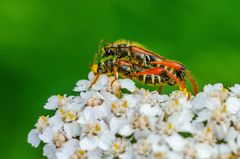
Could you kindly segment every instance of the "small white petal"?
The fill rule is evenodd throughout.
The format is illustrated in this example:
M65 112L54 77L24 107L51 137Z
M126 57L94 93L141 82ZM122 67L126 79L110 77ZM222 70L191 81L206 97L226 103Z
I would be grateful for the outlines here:
M58 114L55 115L48 119L48 122L51 127L51 129L55 132L56 132L62 128L64 123L62 120L62 117Z
M44 106L45 109L49 110L53 110L57 108L58 107L58 103L59 99L58 96L51 96L48 100L48 101Z
M39 146L41 139L40 141L39 134L36 129L33 129L29 132L28 137L28 143L30 143L34 148L35 146L35 148Z
M230 87L230 90L238 96L240 96L240 85L238 84L236 84L232 87Z
M92 87L93 90L100 90L104 88L105 87L106 87L108 81L108 77L104 74L103 74L101 75L100 75L98 79L94 85Z
M124 95L123 100L127 101L128 107L130 108L134 108L137 104L138 100L136 96L135 98L135 96L131 94L126 94L128 95Z
M105 99L111 102L112 102L117 100L117 97L109 92L105 91L106 90L101 90L101 92L100 92Z
M173 134L172 136L166 137L166 141L173 150L178 152L183 150L183 149L185 146L186 142L184 138L177 134Z
M237 145L240 146L240 134L238 134L237 139Z
M160 115L162 111L161 110L159 106L157 106L157 105L152 107L150 104L143 104L140 109L140 113L147 116L152 117L158 115Z
M74 154L75 150L79 147L79 141L75 139L71 139L69 140L62 145L60 149L58 149L58 151L56 153L57 158L60 159L70 159L70 157Z
M88 78L91 82L92 81L93 81L95 76L93 72L91 71L90 73L89 71Z
M232 152L236 154L238 150L237 151L238 147L235 141L232 140L228 142L228 145Z
M196 143L195 148L197 152L197 157L202 159L206 159L211 158L211 157L214 152L213 148L209 145L207 144L199 144L201 143L197 144Z
M208 93L210 95L214 95L219 94L217 93L223 90L223 85L220 83L218 83L213 85L209 84L205 86L204 87L204 92Z
M88 151L88 156L87 154L88 158L89 159L101 159L102 157L102 153L100 149L94 149L96 150Z
M120 79L118 80L121 88L124 88L130 91L131 92L135 91L136 89L135 83L131 80L129 79Z
M56 159L56 157L55 153L56 149L54 145L52 144L46 144L43 148L43 155L47 157L49 159Z
M110 122L109 124L110 126L111 131L114 133L118 133L119 129L124 125L128 123L127 119L123 118L121 118L113 117Z
M152 146L152 150L154 153L163 152L168 153L169 149L170 148L166 145L168 144L160 145L158 143L154 143Z
M231 153L231 149L228 145L224 144L221 144L216 147L214 148L217 148L218 153L222 154L223 155L229 155Z
M168 158L171 159L184 159L184 157L182 153L175 152L171 151L170 150L167 154Z
M80 126L77 122L73 122L71 123L67 123L64 125L64 129L66 133L69 138L80 136L81 130Z
M98 147L102 149L102 150L106 150L110 148L110 145L112 145L112 143L115 139L115 137L113 133L109 131L107 131L103 133L99 138L98 143Z
M107 110L108 108L105 102L100 106L91 107L87 107L85 108L83 114L84 112L84 116L87 121L96 121L97 119L101 119L107 116L108 114L108 110Z
M228 130L227 136L225 137L225 141L231 141L235 140L237 136L239 133L234 127L230 127Z
M202 109L207 105L206 100L207 102L207 94L203 92L201 92L197 94L195 98L194 98L192 102L193 108L195 111L198 111Z
M97 143L95 139L90 137L85 137L82 139L80 139L80 147L84 150L92 150L96 149L97 145Z
M236 114L240 109L240 103L239 99L238 99L234 97L229 97L226 102L227 110L228 112L232 114Z
M192 103L193 107L194 112L195 111L198 111L203 109L205 107L211 110L214 110L220 107L221 107L221 100L220 102L219 98L210 98L205 92L201 92L197 94L195 98L194 98Z
M217 124L213 124L212 126L213 130L215 133L217 139L222 140L225 136L227 133L227 126L224 124L219 125Z
M197 118L194 120L197 122L202 122L208 120L210 117L212 112L208 109L204 109L202 110L197 114Z
M79 80L77 83L75 89L74 87L74 91L79 92L88 90L90 86L90 81L86 80Z
M120 158L123 159L134 159L134 154L132 150L126 150L125 153L119 155Z
M119 130L119 134L125 137L127 137L131 135L134 131L130 125L126 125L122 126L123 127Z
M45 143L52 143L52 142L54 138L55 134L51 128L49 127L47 127L43 132L43 133L39 135L39 138Z

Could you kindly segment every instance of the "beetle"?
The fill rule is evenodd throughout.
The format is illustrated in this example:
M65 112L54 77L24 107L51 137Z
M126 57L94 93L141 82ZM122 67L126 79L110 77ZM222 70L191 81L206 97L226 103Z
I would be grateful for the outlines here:
M196 83L192 77L188 69L181 64L181 63L170 60L151 51L147 49L141 45L137 43L124 40L118 40L117 42L105 44L102 48L103 41L100 43L99 50L95 55L94 62L91 68L94 73L97 74L102 73L99 68L104 67L114 74L116 80L117 78L118 68L122 66L126 67L125 65L119 64L119 60L121 64L125 60L125 64L132 65L131 69L135 75L132 74L131 76L136 78L137 75L137 80L144 81L145 84L154 84L154 82L150 83L149 81L154 81L153 77L157 80L161 75L161 82L159 79L160 86L159 90L163 89L162 88L164 83L171 85L178 84L181 89L186 89L186 80L185 75L187 75L190 80L193 87L194 92L196 95L198 91ZM101 51L100 58L101 62L97 64L97 60ZM112 66L108 66L109 61L112 61ZM151 79L149 76L152 75ZM141 78L142 75L142 80Z
M95 80L92 83L90 87L96 82L100 74L116 75L115 79L118 79L118 77L125 78L129 78L140 82L147 85L154 86L160 86L158 92L160 93L162 90L164 84L173 85L178 84L181 90L182 90L186 91L186 87L184 83L181 81L185 80L185 77L183 72L177 72L171 73L163 68L157 67L151 68L147 68L131 63L130 61L124 60L107 59L108 60L103 60L101 61L97 64L97 68L94 73L96 76ZM188 91L188 98L190 98L190 95ZM115 80L111 82L113 83Z

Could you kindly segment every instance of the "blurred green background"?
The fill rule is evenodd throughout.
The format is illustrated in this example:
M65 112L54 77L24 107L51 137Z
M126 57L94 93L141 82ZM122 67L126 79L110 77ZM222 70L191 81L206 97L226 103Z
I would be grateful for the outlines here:
M88 66L92 61L95 52L101 39L106 39L111 42L121 38L140 42L150 49L166 57L182 62L190 69L200 88L209 83L221 82L227 87L240 82L240 71L239 67L240 55L240 0L234 0L137 0L129 1L119 0L111 1L105 0L91 1L71 0L67 1L43 0L0 0L0 78L1 100L1 139L0 158L14 159L19 158L27 158L42 159L42 148L34 149L27 143L27 134L36 122L39 115L51 113L43 110L43 106L49 96L56 94L71 94L76 82L87 77L89 70ZM164 91L169 93L169 86Z

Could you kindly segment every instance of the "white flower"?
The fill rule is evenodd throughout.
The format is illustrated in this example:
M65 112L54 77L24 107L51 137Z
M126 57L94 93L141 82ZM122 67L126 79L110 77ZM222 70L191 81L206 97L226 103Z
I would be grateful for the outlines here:
M75 96L51 96L43 108L56 111L52 116L40 116L34 128L29 132L27 141L34 147L38 147L41 141L44 143L43 151L43 155L50 159L99 159L103 158L110 159L114 158L129 159L164 158L169 159L173 158L175 159L194 158L199 159L222 158L235 158L239 157L240 151L240 85L236 84L234 87L230 87L230 91L224 88L222 84L206 85L203 92L200 92L189 100L182 91L174 91L168 95L159 95L156 91L151 92L142 88L138 89L133 81L129 79L118 79L112 84L115 79L114 77L109 77L103 74L97 78L92 71L88 75L89 80L79 80L74 90L81 93ZM122 93L121 88L129 90L131 93Z
M103 97L105 99L111 102L116 101L118 98L113 94L111 94L111 93L104 90L101 90L100 93Z
M167 156L168 156L169 159L184 159L183 154L178 152L170 151Z
M195 122L203 122L208 120L211 116L212 112L208 109L204 109L200 111L200 113L199 111L195 120Z
M39 137L39 134L37 130L35 129L33 129L29 132L28 137L28 143L30 143L33 147L37 148L35 147L38 147L41 141Z
M126 101L127 103L126 102L127 106L127 107L132 108L133 108L137 105L138 101L138 99L136 95L128 94L127 94L123 96L123 101Z
M147 140L149 139L143 138L142 139L138 139L136 144L135 146L136 158L144 158L142 157L150 158L151 154L151 142L149 141Z
M208 159L212 158L211 156L213 155L214 151L214 150L210 145L206 144L199 143L195 145L195 148L197 152L196 151L197 155L197 158L202 159Z
M206 108L210 110L213 110L218 108L221 107L221 102L219 98L214 96L215 97L210 97L204 92L202 92L198 94L197 95L193 100L193 110L196 111L203 110L201 109Z
M174 128L178 130L176 131L188 132L194 133L192 132L194 132L194 128L192 124L191 125L192 118L193 120L194 114L189 110L185 109L181 112L178 112L168 117L168 122L172 123Z
M57 159L67 159L71 158L71 157L79 146L79 144L78 140L74 139L71 139L64 143L60 149L58 149L56 153Z
M214 158L230 158L232 155L231 150L229 146L225 144L219 144L220 145L216 145L214 148L215 152L214 153Z
M90 86L90 81L86 80L79 80L77 83L75 89L74 87L74 91L79 92L88 90Z
M47 127L43 132L43 133L39 135L39 138L45 143L52 143L55 136L57 132L51 129L51 127Z
M57 133L63 126L63 122L58 114L56 114L56 115L50 118L49 118L42 116L40 117L36 126L40 133L39 134L39 138L45 143L52 143L54 139L54 138Z
M184 92L177 91L173 92L171 97L165 102L160 104L164 107L163 108L168 115L169 115L175 112L181 111L186 108L189 108L190 106L190 104L188 100L187 101L187 97L182 93Z
M113 141L115 138L114 134L110 131L109 130L107 124L103 121L99 121L101 122L88 122L84 123L83 121L83 131L82 136L80 139L80 145L83 150L93 150L99 147L100 149L104 150L108 149L110 145Z
M131 120L133 112L131 110L127 112L126 113L126 114L119 114L115 116L115 115L111 117L111 119L109 121L110 130L115 134L119 134L126 137L131 135L133 132L131 125ZM115 111L119 111L123 110L124 112L125 113L125 110L120 108L113 108L112 110ZM118 110L115 109L120 109ZM113 106L115 107L115 105Z
M228 112L232 114L236 114L240 109L240 100L234 97L229 97L226 102L227 110Z
M123 159L133 159L134 157L133 150L129 148L130 149L126 149L126 151L124 153L119 155L120 158Z
M44 108L49 110L53 110L59 107L59 106L63 106L69 103L72 97L73 96L67 97L66 95L62 96L58 95L59 96L51 96L48 100L48 101L44 106Z
M96 121L98 119L102 119L107 116L109 112L109 108L106 103L103 103L99 106L90 107L90 106L85 108L84 111L84 115L87 120L92 121Z
M131 135L134 131L130 125L125 125L119 130L119 134L125 137L127 137Z
M124 88L130 91L131 92L135 91L136 89L135 83L131 80L129 79L120 79L118 80L121 88Z
M95 90L100 90L105 88L108 82L108 78L105 74L101 74L98 78L96 82L92 85L92 89ZM98 77L94 76L93 72L90 72L89 75L89 79L91 82L92 83L96 80L94 79Z
M56 113L55 115L50 118L47 119L48 124L51 128L52 130L56 132L62 128L64 124L63 119L62 121L62 116L60 114Z
M204 87L204 92L206 92L209 96L213 97L217 97L221 98L227 94L224 93L228 93L227 92L226 88L225 90L222 84L218 83L213 85L209 84Z
M226 135L228 130L228 125L227 124L223 124L209 123L209 126L210 124L213 130L214 135L215 135L218 140L222 140Z
M140 109L140 113L147 116L151 117L155 116L159 115L157 116L164 115L161 113L163 113L160 107L158 106L160 105L156 105L152 106L148 104L143 104Z
M109 150L106 151L106 156L104 158L110 159L120 157L118 158L125 159L131 159L133 158L133 154L129 148L130 144L128 140L123 138L117 138L112 144L109 149Z
M48 100L48 104L47 102L44 106L44 108L49 110L53 110L57 108L59 103L59 96L51 96Z
M47 157L49 159L57 159L56 154L56 150L55 145L51 144L46 144L43 148L43 155Z
M236 84L232 87L230 87L230 90L238 97L240 97L240 85L238 84Z
M101 119L107 116L110 110L110 108L105 101L104 97L99 93L92 93L91 95L90 93L86 103L87 105L84 110L83 112L86 119L86 120L91 121L96 121L97 119Z
M174 151L178 152L183 151L184 148L187 142L184 138L179 135L175 133L170 136L166 136L165 139L168 144Z
M122 130L121 130L124 126L129 124L129 122L126 118L120 117L113 117L110 121L110 123L109 123L111 131L116 134L120 132L118 131L124 131Z
M65 131L68 138L70 138L80 136L81 132L81 128L79 124L75 121L76 122L68 123L64 124L64 131Z

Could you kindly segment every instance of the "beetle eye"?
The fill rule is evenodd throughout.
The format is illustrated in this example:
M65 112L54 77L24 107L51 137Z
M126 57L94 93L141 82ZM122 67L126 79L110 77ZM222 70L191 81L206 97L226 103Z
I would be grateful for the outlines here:
M113 55L114 53L114 51L108 48L105 48L105 51L106 55Z

